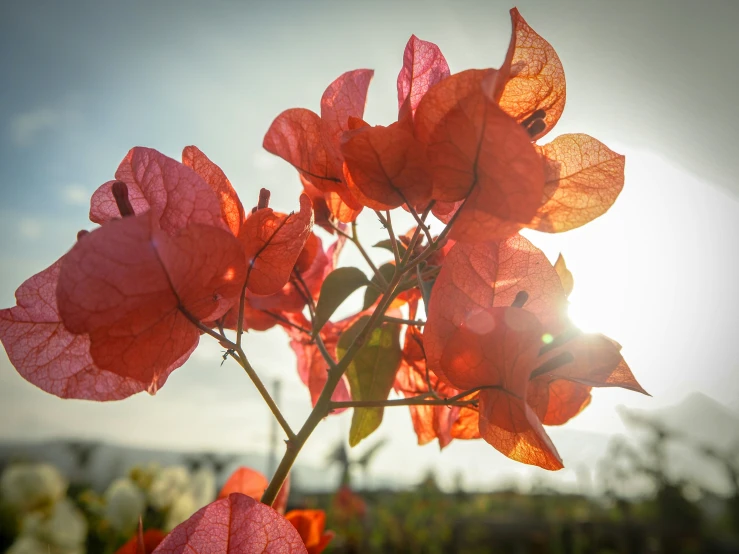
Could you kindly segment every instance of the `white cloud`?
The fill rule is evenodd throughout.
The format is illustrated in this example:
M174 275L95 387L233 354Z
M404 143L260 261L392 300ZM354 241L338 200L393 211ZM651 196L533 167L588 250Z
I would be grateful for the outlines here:
M60 127L72 120L75 116L74 112L68 109L56 109L48 107L41 107L23 113L17 114L11 118L9 126L10 134L11 138L16 145L23 147L29 146L43 133Z
M21 237L28 239L37 239L43 234L43 226L39 220L31 218L22 218L18 225L18 230Z
M268 170L274 167L278 163L279 159L278 157L270 153L260 149L256 151L252 157L252 163L255 168L261 170Z
M72 205L86 205L88 202L91 194L83 187L79 185L73 184L65 186L61 189L61 194L65 203Z

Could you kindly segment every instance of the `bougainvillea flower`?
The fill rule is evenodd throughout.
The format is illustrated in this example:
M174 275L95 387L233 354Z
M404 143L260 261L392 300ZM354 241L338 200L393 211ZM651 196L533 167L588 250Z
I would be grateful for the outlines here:
M445 343L439 361L429 359L436 372L456 388L466 390L481 388L478 398L480 435L503 454L518 461L553 470L563 467L560 457L538 418L525 400L530 374L534 370L541 343L542 326L534 315L520 308L491 308L478 313L469 325L463 325L456 328Z
M198 511L186 521L173 529L157 548L154 554L178 554L184 552L217 552L227 554L234 554L248 552L259 552L267 554L308 554L304 543L294 526L273 509L243 494L234 493L225 498L217 500Z
M162 541L167 534L157 529L150 529L145 532L141 532L133 537L117 550L115 554L152 554L156 548Z
M516 121L504 112L485 93L479 79L486 78L484 72L469 70L443 80L430 89L420 102L415 118L416 138L426 146L433 183L432 197L436 200L454 202L466 199L459 212L450 236L456 240L472 242L511 235L531 220L541 204L544 187L544 173L541 158L531 143L529 135Z
M291 339L290 346L296 355L298 366L298 373L302 381L309 389L312 405L315 405L326 383L328 375L328 366L319 349L311 335L293 327L287 327L286 330ZM336 361L336 348L341 333L349 327L364 314L360 313L335 323L329 321L321 328L320 335L327 350ZM332 402L350 401L351 397L346 376L342 377L332 395ZM311 329L310 323L300 314L295 314L294 321L307 330ZM346 409L338 409L333 413L340 413Z
M293 269L293 274L281 290L274 294L265 296L247 292L247 298L250 304L254 309L270 311L274 313L293 313L302 312L307 302L305 287L310 294L314 301L316 301L322 284L326 276L334 269L338 255L345 241L345 237L341 236L326 250L324 250L322 240L315 234L311 233Z
M321 116L302 108L289 109L279 115L272 123L264 138L263 147L268 151L284 159L298 170L302 181L311 185L323 194L328 208L336 219L345 222L353 221L362 209L362 205L352 196L343 179L343 160L340 147L341 135L350 129L349 118L362 119L369 84L374 72L370 70L354 70L343 74L328 86L321 99Z
M269 207L258 209L250 214L242 226L238 238L242 243L247 262L246 287L255 294L268 295L278 292L287 282L311 231L313 220L312 204L308 196L303 193L300 198L300 212L285 215L274 211Z
M191 168L208 184L218 197L221 209L221 215L234 236L238 236L242 224L245 218L245 213L242 204L229 180L219 166L212 162L204 153L194 146L189 146L184 148L182 155L182 163Z
M406 397L413 397L434 390L441 399L457 395L460 391L448 385L442 381L432 372L426 368L426 362L422 342L422 336L416 327L407 327L403 352L403 361L396 375L395 390ZM459 415L460 407L440 406L419 406L409 406L413 425L418 438L418 445L424 445L438 438L439 444L442 449L452 441L451 430Z
M324 551L334 536L334 532L325 530L326 516L324 510L292 510L286 514L286 518L296 529L303 540L309 554L319 554Z
M222 208L217 195L208 183L192 168L149 148L136 147L130 150L119 166L115 174L115 179L126 184L129 200L135 215L139 215L151 209L161 229L172 236L190 223L196 223L229 229L222 217ZM97 189L91 198L90 218L93 222L101 224L121 217L120 210L112 191L113 184L117 181L108 181Z
M491 395L501 395L498 389L480 391L478 413L480 435L505 454L515 459L555 470L561 465L556 454L541 427L541 423L560 424L577 414L588 404L591 386L616 386L644 393L620 355L620 346L605 337L574 332L565 315L566 298L558 273L542 253L523 237L515 236L504 241L470 244L456 243L448 253L431 295L423 339L428 368L452 386L463 391L483 386L502 386L508 396L499 398L495 409L491 408ZM474 408L463 408L452 426L451 437L475 438L469 429L476 416ZM519 330L500 313L507 308L508 313L525 314L530 321ZM524 292L524 309L506 307L516 304ZM515 353L515 363L507 366L511 353ZM526 318L516 315L516 321Z
M403 64L397 79L399 119L405 117L404 110L409 110L414 115L418 105L429 88L450 75L449 67L439 48L433 43L421 40L412 34L405 48L403 56ZM407 103L407 107L403 106Z
M145 390L155 391L163 385L171 371L180 366L191 353L195 345L161 373L155 382L148 383L100 369L93 360L90 353L90 337L86 334L73 334L64 327L57 305L56 292L61 259L48 268L24 282L16 292L17 307L0 310L0 337L11 362L22 377L47 392L60 397L105 401L122 399Z
M172 237L157 228L153 211L140 215L112 221L83 237L62 260L57 291L58 309L65 326L72 333L89 335L91 356L98 368L148 384L156 383L174 363L193 350L201 333L190 318L206 321L220 317L233 305L242 289L246 274L243 251L237 239L227 231L211 226L191 224Z
M218 495L218 499L225 498L233 493L239 493L244 494L260 502L261 498L269 483L267 479L262 473L247 467L241 466L234 471L223 486ZM290 487L290 475L288 475L275 499L272 506L279 514L284 514L287 504Z
M431 179L427 169L428 165L424 148L415 138L410 130L405 129L398 122L386 127L382 126L366 127L345 135L341 148L344 160L344 177L350 191L363 205L375 210L389 210L405 204L412 206L425 206L431 198Z

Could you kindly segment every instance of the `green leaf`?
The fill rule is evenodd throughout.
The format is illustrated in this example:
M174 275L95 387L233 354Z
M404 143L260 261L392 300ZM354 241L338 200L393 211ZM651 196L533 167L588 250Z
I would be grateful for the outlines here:
M369 282L363 272L357 268L353 267L342 267L331 272L326 278L322 284L316 310L313 331L314 338L323 326L330 318L343 301L355 291L363 286L366 286Z
M371 283L377 286L375 287L368 287L365 293L363 310L365 310L372 306L382 294L384 290L383 284L378 280L376 275L372 276ZM386 263L379 268L378 270L385 279L386 283L392 280L395 270L395 265L392 263Z
M351 389L352 399L356 401L379 401L386 400L394 383L396 374L401 362L402 355L399 338L400 328L398 324L386 323L374 330L363 346L357 353L348 367L346 373ZM383 419L384 407L373 407L371 408L354 408L349 437L350 446L355 446L378 428ZM340 336L337 346L337 358L341 359L364 327L370 316L364 316L359 319Z
M373 245L374 247L383 248L393 253L392 241L388 238L381 241ZM404 256L407 248L400 240L396 240L396 244L400 255L402 257Z

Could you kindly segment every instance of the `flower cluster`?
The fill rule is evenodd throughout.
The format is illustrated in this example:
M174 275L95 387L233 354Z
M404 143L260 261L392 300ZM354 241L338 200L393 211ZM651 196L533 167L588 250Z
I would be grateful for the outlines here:
M620 354L620 346L606 337L580 333L565 316L572 278L561 259L555 266L518 231L562 232L579 227L608 211L624 185L624 158L587 134L569 134L538 144L559 120L565 105L565 74L555 50L512 9L512 37L502 67L452 72L438 47L413 36L407 44L398 81L398 119L387 125L371 125L362 119L372 70L348 71L329 85L320 101L320 114L301 108L287 109L274 120L264 137L264 148L296 167L303 187L298 211L286 215L269 209L269 192L261 189L255 208L246 211L223 171L194 146L184 148L181 163L150 148L133 147L110 180L94 192L89 218L100 227L80 234L72 249L50 267L27 280L16 292L17 306L0 311L0 337L11 361L24 378L58 397L118 400L145 390L154 394L191 355L203 333L215 338L249 375L285 432L289 448L262 498L271 505L302 446L325 415L353 407L349 443L354 445L378 429L387 405L409 405L419 442L482 438L511 459L553 470L563 463L542 425L562 425L589 404L591 387L622 387L644 393ZM294 432L265 388L242 346L242 332L276 326L286 328L314 409L299 432ZM156 551L169 553L177 540L226 542L258 526L264 543L302 552L305 546L282 516L242 494L232 494L202 508L205 520L231 522L222 528L204 528L198 517L182 523ZM393 261L377 267L359 241L356 219L364 209L372 210L388 232L388 240L376 245L392 251ZM346 241L355 244L373 272L370 279L358 268L338 267L338 257ZM360 288L365 290L362 311L340 322L330 321L339 304ZM390 211L403 207L417 223L406 235L395 234ZM118 483L109 495L139 505L141 500L127 484ZM434 237L426 221L433 215L446 226ZM314 222L336 239L325 249ZM122 509L109 514L130 528L130 513ZM173 500L168 509L182 515L200 502L178 508ZM174 473L163 491L180 490ZM405 398L388 401L393 388Z

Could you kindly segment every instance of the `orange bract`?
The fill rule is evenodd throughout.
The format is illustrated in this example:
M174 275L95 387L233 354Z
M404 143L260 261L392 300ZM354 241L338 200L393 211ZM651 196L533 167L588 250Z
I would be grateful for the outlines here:
M286 518L296 529L303 540L309 554L320 554L328 545L335 535L332 531L325 531L325 522L326 518L324 510L292 510L286 514Z
M244 223L238 237L242 243L247 262L247 270L246 285L249 290L257 294L267 295L277 293L288 280L312 228L313 218L311 201L304 193L300 198L300 211L289 215L279 214L268 208L262 208L251 214Z
M411 133L396 124L388 126L367 127L350 134L340 148L344 158L344 175L349 189L365 206L377 210L386 210L398 207L407 202L410 206L425 205L431 198L431 178L427 171L427 162L424 149Z
M610 208L623 188L624 180L624 156L617 154L595 139L583 134L569 134L555 138L552 142L538 148L545 163L545 203L538 209L534 218L527 226L540 231L551 232L562 232L582 226L600 216Z
M218 197L220 203L222 216L234 236L238 236L241 225L245 218L244 208L230 182L220 167L211 161L204 153L194 146L188 146L183 150L182 157L183 164L191 168L211 187Z
M418 137L426 146L433 183L433 199L454 203L467 198L460 210L450 236L456 240L470 242L500 238L511 235L531 220L541 203L544 186L544 173L540 157L532 145L526 131L489 99L479 85L471 87L473 91L460 98L456 97L447 112L446 104L438 109L432 105L438 95L444 102L458 91L459 83L452 76L436 85L423 99L416 114L416 129L432 129L427 137L421 132ZM436 116L444 111L437 121L424 123L427 117ZM446 95L439 93L448 90Z
M532 140L537 140L546 134L558 121L564 109L566 95L564 71L559 58L552 46L532 29L525 21L516 8L512 8L511 13L513 32L506 58L500 72L505 79L500 81L503 86L502 91L497 90L496 94L500 107L507 113L526 128Z

